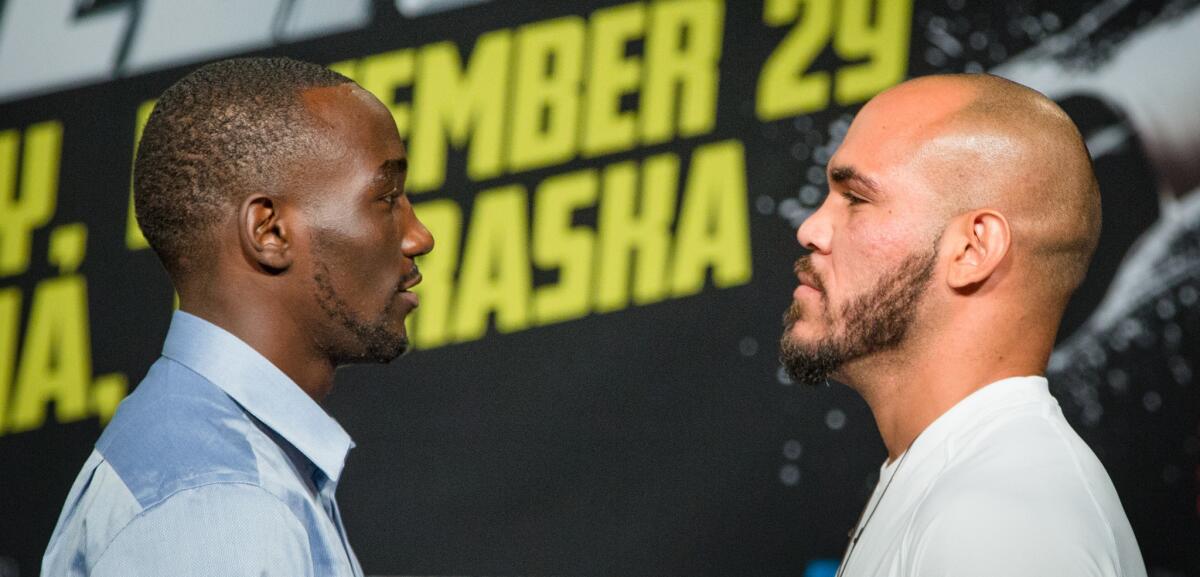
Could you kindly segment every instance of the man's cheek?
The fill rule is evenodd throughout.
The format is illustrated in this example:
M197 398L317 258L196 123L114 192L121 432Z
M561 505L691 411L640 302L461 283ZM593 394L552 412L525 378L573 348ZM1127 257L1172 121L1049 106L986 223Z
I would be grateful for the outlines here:
M876 224L859 228L850 235L850 245L855 253L854 258L857 261L877 262L886 261L900 255L906 254L907 238L902 232L889 227L885 224Z
M844 301L877 283L881 275L893 270L896 264L901 262L912 253L908 249L911 242L909 238L893 230L878 227L873 230L858 233L853 240L854 251L844 256L845 265L840 272L839 300Z

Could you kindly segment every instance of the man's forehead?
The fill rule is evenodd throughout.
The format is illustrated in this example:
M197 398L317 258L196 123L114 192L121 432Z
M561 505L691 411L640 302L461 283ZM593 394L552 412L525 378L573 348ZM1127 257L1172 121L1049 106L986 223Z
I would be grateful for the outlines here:
M867 139L882 145L894 140L919 140L937 132L937 128L973 102L975 93L973 89L945 79L935 78L910 81L892 88L874 97L861 109L852 122L846 140Z
M894 163L889 157L898 156L892 151L898 145L893 141L895 134L876 134L871 131L857 130L853 126L827 164L826 172L829 182L864 189L868 192L881 192L884 187L882 183L886 178L886 167Z
M307 110L320 121L329 124L341 124L356 117L361 117L365 111L366 103L355 91L356 86L348 83L333 86L309 88L300 91L300 98Z
M302 92L301 96L306 108L327 139L340 141L348 145L357 145L373 148L381 146L389 150L387 156L402 157L406 154L404 145L400 140L391 112L371 93L352 83L345 83L340 85L307 89Z
M971 102L974 92L958 83L939 78L911 80L885 91L868 102L855 117L841 145L830 162L831 169L840 166L853 167L858 174L877 178L884 168L893 164L903 163L944 131L950 119Z

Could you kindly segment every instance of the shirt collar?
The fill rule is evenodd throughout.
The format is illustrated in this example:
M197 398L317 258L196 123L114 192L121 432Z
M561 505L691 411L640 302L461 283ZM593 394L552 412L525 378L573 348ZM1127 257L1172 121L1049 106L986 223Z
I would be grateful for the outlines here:
M293 381L266 358L239 338L206 320L182 311L175 311L163 348L163 356L180 363L216 385L257 419L269 427L299 450L330 479L336 482L342 472L347 454L355 445L345 430Z

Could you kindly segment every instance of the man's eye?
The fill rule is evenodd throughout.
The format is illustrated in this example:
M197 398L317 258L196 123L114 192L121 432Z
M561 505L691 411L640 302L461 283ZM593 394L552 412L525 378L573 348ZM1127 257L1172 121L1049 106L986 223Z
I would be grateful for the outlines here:
M847 201L849 205L855 205L860 204L865 202L865 200L849 192L841 192L841 194Z

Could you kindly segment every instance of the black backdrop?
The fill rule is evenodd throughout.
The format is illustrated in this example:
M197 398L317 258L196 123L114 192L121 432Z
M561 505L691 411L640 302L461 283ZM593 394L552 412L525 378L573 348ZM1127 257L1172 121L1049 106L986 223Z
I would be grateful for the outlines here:
M1068 109L1088 136L1104 192L1106 231L1089 279L1067 314L1049 377L1068 417L1098 453L1114 478L1153 575L1200 574L1196 363L1200 325L1200 254L1195 107L1196 2L1010 2L968 7L963 0L737 0L625 2L267 2L236 10L217 2L7 0L0 2L0 502L0 577L34 574L68 488L117 400L140 379L157 355L172 309L172 290L156 260L129 225L129 172L139 120L162 89L202 62L234 54L281 54L336 66L394 106L412 155L426 162L412 198L439 241L425 270L414 353L390 365L343 368L326 406L357 441L338 495L353 544L367 573L404 575L826 575L837 562L848 530L873 485L883 451L866 405L845 387L803 388L786 381L775 360L780 318L794 288L795 228L825 197L823 166L862 101L904 78L942 71L997 71L1047 91ZM474 107L479 114L439 120L430 112ZM1154 88L1141 100L1132 89L1156 71ZM1163 118L1183 139L1158 138ZM453 89L459 68L479 82Z

